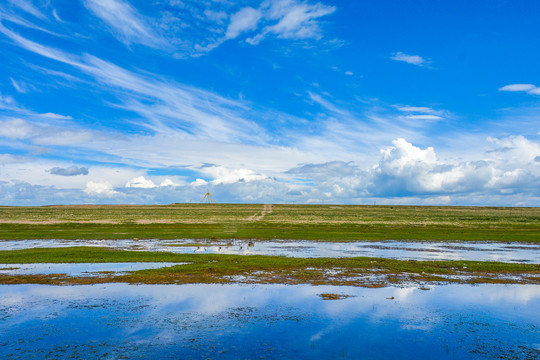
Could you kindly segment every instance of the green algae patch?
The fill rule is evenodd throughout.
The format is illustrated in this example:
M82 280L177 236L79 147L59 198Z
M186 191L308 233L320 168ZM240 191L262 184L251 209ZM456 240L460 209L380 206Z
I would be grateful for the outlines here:
M375 287L409 283L419 284L448 282L461 283L539 283L540 265L491 262L463 261L408 261L389 259L362 257L350 258L296 258L255 255L178 254L158 252L126 251L92 247L72 247L68 248L48 248L4 251L0 251L0 264L32 263L162 262L179 263L179 265L163 268L134 271L126 274L102 274L98 277L82 278L78 277L45 275L0 275L0 283L9 284L17 283L78 284L117 282L150 284L219 283L280 283L284 284L345 285Z

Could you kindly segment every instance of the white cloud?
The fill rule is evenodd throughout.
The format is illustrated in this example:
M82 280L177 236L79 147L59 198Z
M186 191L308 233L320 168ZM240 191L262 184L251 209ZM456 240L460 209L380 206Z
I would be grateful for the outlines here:
M499 91L518 92L528 92L532 90L536 89L536 86L531 84L510 84L512 85L507 85L500 88L499 87Z
M258 23L262 16L261 12L250 7L245 7L240 10L236 13L231 16L230 21L225 36L227 39L231 39L235 38L244 32L256 29Z
M324 5L320 3L311 4L292 0L268 0L263 2L259 8L245 7L233 14L223 36L205 44L197 44L193 47L197 50L196 57L204 54L216 48L226 41L237 37L249 31L257 34L244 40L249 44L256 45L269 35L273 35L281 39L299 40L304 39L312 39L319 40L322 36L322 32L318 18L334 13L335 7ZM222 23L222 13L217 14L205 11L206 17L217 23Z
M63 22L63 21L59 16L56 9L53 9L52 13L54 18L59 22Z
M247 169L232 169L226 168L222 166L212 166L205 166L200 169L201 172L213 178L211 182L213 184L229 184L239 182L248 182L252 181L263 180L267 178L267 175L258 174L251 170Z
M140 75L129 71L113 64L89 55L80 57L38 44L24 38L4 27L0 24L0 31L18 43L21 47L46 57L72 66L92 76L110 90L117 89L117 94L124 103L125 109L138 113L149 122L141 124L156 132L180 132L188 127L190 133L203 138L209 138L221 141L229 141L236 140L240 137L244 137L252 142L262 131L255 122L243 120L241 113L247 111L241 103L223 98L210 92L197 89L192 87L159 80L159 76L152 74ZM133 92L135 96L126 97L126 90Z
M24 157L20 156L16 156L11 154L0 154L0 165L3 165L5 169L5 165L8 164L19 163L28 161L28 159Z
M153 181L142 176L139 176L128 181L125 187L130 188L154 188L157 186Z
M304 3L292 0L275 0L273 1L266 1L262 6L265 11L265 17L271 21L278 21L277 23L264 27L261 33L245 41L253 45L257 44L261 41L269 34L273 34L279 38L296 40L303 39L321 39L321 30L318 18L332 14L337 8L319 3L313 4Z
M29 114L35 119L35 123L18 118L0 121L0 137L3 137L16 140L28 140L37 145L51 145L56 146L77 145L81 146L92 141L96 141L110 139L110 137L90 130L70 129L63 126L50 125L45 122L40 121L39 117L44 117L50 119L57 119L62 120L71 118L49 113L47 114Z
M413 65L420 66L427 66L431 62L429 59L425 59L418 55L410 55L400 52L395 52L390 58L393 60L405 62Z
M351 71L347 71L346 70L345 75L351 76L355 74Z
M407 112L412 112L429 113L433 113L434 111L432 108L428 107L408 106L402 106L396 108L400 111Z
M4 137L12 139L25 139L29 137L32 133L34 127L25 121L21 119L13 119L1 122L0 123L0 137Z
M318 164L312 163L293 168L278 176L272 178L247 168L229 168L210 164L197 170L210 181L198 179L190 184L174 184L168 177L159 183L140 174L133 176L133 172L124 172L120 177L117 173L122 169L110 169L104 171L98 167L92 167L92 178L79 189L57 188L13 180L3 181L6 177L0 177L0 198L4 204L80 203L162 203L199 201L207 190L220 202L329 203L425 204L430 205L445 204L522 205L534 206L540 199L540 169L535 159L540 156L540 144L519 136L508 138L489 140L496 149L486 153L487 158L464 162L438 159L433 147L420 148L403 139L394 140L392 146L381 151L380 160L375 167L364 167L352 162L336 161ZM36 170L30 163L26 171L34 171L38 174L44 174L43 170ZM11 162L25 159L14 159L10 156L4 166L9 167ZM131 183L129 187L122 185L128 175ZM63 186L71 186L71 181L64 181ZM523 153L528 156L518 162L516 158L523 157ZM78 181L76 176L66 180Z
M536 154L540 154L540 146L527 140L523 137L513 137L501 140L493 139L491 141L508 149L507 144L511 146L510 150L502 150L498 158L465 162L457 162L439 161L433 148L422 149L415 146L402 139L392 141L394 146L382 151L383 157L373 171L372 185L368 188L372 194L383 196L401 196L415 194L429 194L476 193L480 192L502 194L511 189L521 192L532 191L540 185L540 170L533 174L534 168L530 166ZM518 156L526 157L522 161L516 162Z
M116 191L115 191L111 183L107 181L100 181L96 182L92 181L89 181L86 185L86 187L84 191L86 194L93 195L111 196L113 195L120 194Z
M120 40L126 44L135 43L146 45L152 47L161 47L165 45L164 39L154 33L154 31L141 14L127 2L120 0L85 0L85 6L108 25L115 33Z
M204 14L209 20L220 23L228 17L227 13L224 11L215 11L208 9L207 8L204 12Z
M153 180L145 178L144 176L139 176L134 178L133 178L126 183L125 188L135 188L148 189L160 187L177 186L182 186L182 184L176 183L169 178L165 178L158 186Z
M420 120L435 121L442 120L443 118L439 116L435 115L426 114L423 114L419 115L407 115L406 117L407 119L416 120Z
M26 0L9 0L10 4L11 3L25 12L26 12L40 19L45 19L46 17L43 12L34 6L30 1Z
M529 140L523 136L511 136L509 137L500 139L489 137L488 141L496 146L494 149L490 150L490 154L494 155L499 159L507 159L515 164L525 164L534 162L536 157L540 155L540 144Z
M28 93L29 91L28 87L25 83L16 81L16 80L10 77L10 80L12 85L18 93Z
M448 115L443 111L434 109L430 107L406 106L396 106L397 110L402 112L409 113L403 118L411 120L423 120L427 122L434 122L439 121L444 119L443 115Z
M47 113L39 114L42 116L48 118L62 120L70 120L74 119L70 116L66 116L49 112Z
M330 14L335 11L335 7L325 5L318 3L311 5L304 3L299 3L292 1L282 0L280 1L274 1L270 9L270 17L274 19L280 19L278 23L266 29L267 31L275 33L280 38L298 39L311 38L320 38L320 28L318 23L313 20Z
M180 186L181 184L176 183L171 180L172 179L167 178L161 182L159 186L161 187L174 186Z

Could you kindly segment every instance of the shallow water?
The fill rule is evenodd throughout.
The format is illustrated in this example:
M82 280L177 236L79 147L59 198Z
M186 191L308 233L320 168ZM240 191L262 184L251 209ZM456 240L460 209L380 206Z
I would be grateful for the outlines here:
M311 241L259 241L225 240L208 242L203 246L169 246L173 245L184 245L201 241L189 240L159 240L155 239L137 240L129 239L125 240L34 240L0 241L0 250L8 250L43 247L88 246L98 246L129 250L162 251L181 253L205 253L255 255L268 255L298 257L353 257L362 256L409 260L466 260L540 264L540 244L519 243L483 242L417 242L395 241L359 241L342 243Z
M250 358L280 359L287 358L310 359L380 359L389 358L412 359L490 359L494 358L531 359L540 357L540 285L450 285L434 287L427 291L416 288L389 288L373 289L329 286L243 285L153 285L100 284L84 286L0 285L0 358L18 359L35 358L138 358L227 359ZM328 301L319 297L323 293L335 293L351 296L342 300Z
M103 272L113 272L117 274L146 269L154 269L180 265L184 263L169 263L159 262L155 263L149 262L143 262L141 263L47 263L25 264L0 264L0 275L26 275L49 274L64 274L70 276L94 276Z

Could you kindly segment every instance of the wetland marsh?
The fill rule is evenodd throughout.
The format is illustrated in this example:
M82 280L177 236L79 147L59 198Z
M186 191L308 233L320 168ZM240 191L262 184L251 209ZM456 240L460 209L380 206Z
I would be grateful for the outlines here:
M76 358L285 358L367 358L483 359L500 358L527 359L540 357L540 319L536 311L540 305L540 212L538 208L417 207L176 204L168 206L60 206L25 208L0 207L0 356L11 359L71 357Z

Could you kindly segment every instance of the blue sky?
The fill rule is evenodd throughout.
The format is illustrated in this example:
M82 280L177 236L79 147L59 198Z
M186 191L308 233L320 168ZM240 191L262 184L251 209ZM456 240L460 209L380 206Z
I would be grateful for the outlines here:
M13 0L2 0L0 8L0 205L30 205L88 203L151 203L198 202L208 190L218 202L470 205L538 206L540 197L540 43L538 28L540 6L537 1L332 1L268 0L262 1Z

